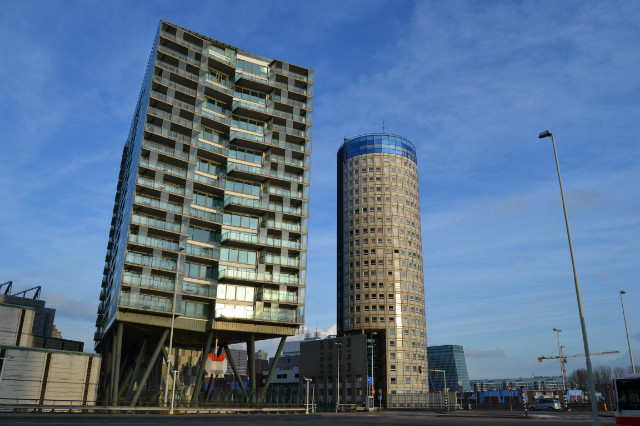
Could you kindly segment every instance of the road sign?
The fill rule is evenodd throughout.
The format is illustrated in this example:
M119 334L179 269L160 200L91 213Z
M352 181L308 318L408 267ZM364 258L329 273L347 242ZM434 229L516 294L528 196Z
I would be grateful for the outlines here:
M373 383L373 378L370 376L368 376L367 379L367 385L372 385Z
M510 391L512 391L513 387L511 386L507 386L507 390Z
M375 389L372 389L372 395L375 395Z
M612 389L612 385L611 384L607 384L606 386L607 390L611 390Z

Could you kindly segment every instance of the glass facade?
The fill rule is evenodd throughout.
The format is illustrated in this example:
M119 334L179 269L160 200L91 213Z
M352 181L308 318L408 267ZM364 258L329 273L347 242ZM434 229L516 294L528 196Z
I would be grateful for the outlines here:
M446 385L449 390L457 391L462 386L463 392L472 391L469 379L463 347L456 345L444 345L440 346L430 346L427 348L428 354L429 369L445 370L445 374L435 371L429 371L429 375L430 389L435 392L439 392L443 390L444 384L444 377L446 374Z

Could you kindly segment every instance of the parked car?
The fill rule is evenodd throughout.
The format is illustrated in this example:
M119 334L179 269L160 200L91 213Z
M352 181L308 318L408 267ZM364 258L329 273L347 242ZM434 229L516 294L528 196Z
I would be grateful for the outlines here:
M534 403L530 404L529 409L531 411L541 410L545 410L552 411L561 409L561 405L559 401L554 399L548 398L543 398L538 400Z

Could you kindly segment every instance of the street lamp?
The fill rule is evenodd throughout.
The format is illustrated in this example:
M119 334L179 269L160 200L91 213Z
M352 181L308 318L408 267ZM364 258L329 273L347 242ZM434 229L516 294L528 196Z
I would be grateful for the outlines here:
M169 414L173 415L174 413L174 408L175 392L176 374L180 371L178 370L173 370L173 377L172 390L171 407L170 412ZM209 385L212 386L211 382Z
M336 395L337 401L336 407L336 411L337 413L339 408L340 402L340 351L342 343L340 342L335 342L337 349L337 391Z
M309 414L309 383L313 380L310 378L306 377L302 378L305 380L306 384L306 414Z
M562 330L553 327L553 331L556 332L557 336L559 354L559 358L561 363L562 384L563 400L566 407L566 395L565 397L566 389L566 378L565 361L559 339L559 334Z
M628 343L630 358L633 374L636 374L636 371L633 359L632 351L630 343L628 329L627 324L622 295L627 293L623 290L619 291L620 295L622 309L625 326L626 334Z
M442 369L438 369L432 368L426 370L434 372L439 372L443 373L443 386L444 398L447 409L448 412L449 410L448 397L447 393L446 372L446 371ZM477 395L476 397L476 406L477 404Z
M374 338L377 334L377 332L372 332L371 335L371 391L372 389L371 395L367 395L367 402L368 410L372 412L371 407L372 404L369 403L369 398L371 398L374 406L372 411L375 411L375 400L373 396L373 391L375 390L374 371Z
M599 425L597 401L594 382L590 353L589 349L582 303L579 283L577 274L568 217L562 183L556 147L553 133L548 130L539 133L539 139L551 137L556 164L562 201L566 227L569 245L573 271L575 288L577 299L585 353L589 389L591 397L592 413L594 426Z

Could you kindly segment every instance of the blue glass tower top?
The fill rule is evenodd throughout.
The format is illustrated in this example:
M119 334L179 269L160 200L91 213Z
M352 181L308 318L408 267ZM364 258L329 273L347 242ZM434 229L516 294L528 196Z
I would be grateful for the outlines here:
M412 142L405 138L397 135L373 133L359 136L345 141L342 148L344 160L360 155L374 153L387 153L399 155L407 158L417 164L416 149Z

